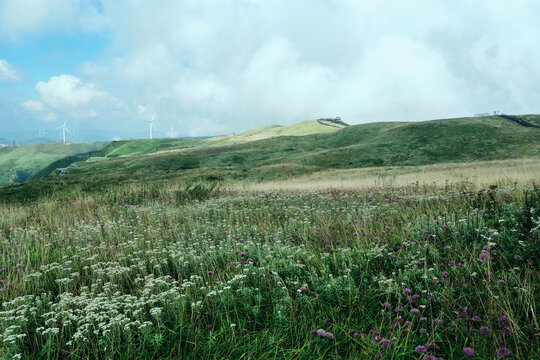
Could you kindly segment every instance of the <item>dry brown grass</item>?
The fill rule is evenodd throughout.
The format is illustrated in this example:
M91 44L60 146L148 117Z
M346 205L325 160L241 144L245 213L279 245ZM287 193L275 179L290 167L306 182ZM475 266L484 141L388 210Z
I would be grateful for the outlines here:
M468 183L471 187L481 188L495 184L500 186L517 185L527 185L540 179L540 158L530 158L528 159L521 159L467 163L453 163L419 166L385 167L324 171L287 180L258 183L231 184L230 188L234 190L315 190L338 189L363 189L377 187L400 187L413 184L424 185L442 186L454 183Z

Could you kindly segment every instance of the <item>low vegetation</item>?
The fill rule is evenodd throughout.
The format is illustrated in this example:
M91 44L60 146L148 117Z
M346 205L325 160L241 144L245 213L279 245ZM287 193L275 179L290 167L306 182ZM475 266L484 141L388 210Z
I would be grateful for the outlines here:
M0 187L0 359L400 359L423 360L460 359L540 359L538 312L540 241L540 187L536 185L540 171L540 130L497 117L409 123L384 123L352 126L322 134L208 145L209 139L172 139L111 142L97 149L62 158L25 183ZM277 129L273 127L243 134L248 137ZM68 168L64 177L53 172L57 167Z
M532 185L477 189L466 182L441 187L434 184L350 191L240 192L205 184L186 186L171 183L161 186L135 184L108 188L88 196L80 192L27 204L13 204L0 206L1 288L0 354L3 358L38 359L171 359L175 358L316 359L336 358L398 359L531 359L540 357L537 316L539 283L540 189Z

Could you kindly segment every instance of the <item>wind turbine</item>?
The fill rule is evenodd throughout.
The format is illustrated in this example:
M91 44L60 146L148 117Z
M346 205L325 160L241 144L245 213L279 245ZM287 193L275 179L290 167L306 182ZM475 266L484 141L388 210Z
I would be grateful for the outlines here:
M150 135L150 139L154 138L153 137L153 135L152 130L153 130L152 126L154 121L155 115L156 114L154 114L151 119L152 120L147 121L149 122Z
M64 143L66 143L66 138L65 133L66 131L70 133L71 134L70 130L66 127L67 120L65 120L63 125L59 127L56 127L62 129L63 144Z
M168 130L167 135L169 135L170 138L172 138L176 137L177 134L172 125L171 126L171 127L169 131Z

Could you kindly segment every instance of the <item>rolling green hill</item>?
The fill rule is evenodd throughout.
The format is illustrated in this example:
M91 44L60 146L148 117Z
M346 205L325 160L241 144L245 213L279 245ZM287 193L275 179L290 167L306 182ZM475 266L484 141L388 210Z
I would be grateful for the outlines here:
M334 168L359 168L376 166L417 165L451 162L466 162L540 156L540 130L523 126L497 116L488 117L451 119L409 123L397 122L364 124L346 127L337 131L301 136L284 136L234 144L220 145L218 141L196 140L139 140L109 143L102 148L87 155L76 169L70 169L60 181L87 184L140 180L145 181L184 178L188 181L204 179L219 180L231 180L247 179L256 181L283 178ZM60 180L59 176L50 171L73 162L77 158L69 158L54 163L38 174L39 178ZM261 131L272 132L275 127Z
M348 125L345 124L331 124L332 126L312 120L308 120L291 126L273 125L249 130L241 133L204 139L156 139L152 140L146 139L117 141L104 143L64 145L60 143L36 144L23 146L0 148L0 184L23 181L30 177L42 177L48 175L56 169L66 167L75 162L91 159L92 162L96 162L121 157L136 156L170 150L206 146L216 146L242 143L279 136L299 136L312 134L333 132Z
M519 116L519 117L528 122L534 125L539 126L540 126L540 115L536 114L531 114L527 115L523 115Z
M51 163L67 156L96 149L104 143L77 144L47 143L37 143L35 144L20 146L12 146L0 148L0 184L10 182L23 181L38 171L44 168Z
M288 178L331 169L362 168L380 166L402 166L525 158L540 157L540 129L525 126L498 116L481 117L437 120L420 122L394 122L362 124L304 136L272 136L280 131L284 133L294 133L303 127L311 127L314 122L305 122L289 128L274 126L256 129L246 133L211 139L169 139L120 141L108 143L98 149L58 160L36 174L35 179L20 185L0 188L0 195L48 192L52 189L65 189L75 185L89 191L113 184L136 181L155 182L174 179L189 182L205 180L220 181L263 181ZM60 167L66 167L76 161L78 168L69 168L64 177L53 170ZM268 137L260 140L229 142L240 137L250 138L263 134ZM537 121L540 117L528 115L526 121Z
M226 136L209 138L204 140L203 143L208 144L226 145L265 139L274 137L287 136L301 136L315 134L335 132L349 125L342 123L334 123L327 121L307 120L290 126L284 126L274 125L257 128L236 134Z

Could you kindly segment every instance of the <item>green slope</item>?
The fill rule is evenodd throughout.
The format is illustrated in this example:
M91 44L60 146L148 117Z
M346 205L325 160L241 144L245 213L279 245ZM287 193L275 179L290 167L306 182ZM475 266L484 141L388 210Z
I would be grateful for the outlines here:
M64 145L59 143L47 144L35 144L31 145L5 148L0 149L0 184L4 183L22 181L30 177L42 177L48 175L57 168L68 166L72 163L92 158L92 161L98 162L114 158L138 156L166 151L206 146L219 146L243 143L280 136L298 136L321 133L336 132L339 128L326 126L314 120L309 120L290 126L272 125L249 130L241 133L204 139L145 139L117 141L105 143ZM345 127L346 123L338 127Z
M496 117L468 118L409 123L376 123L352 126L334 132L295 137L291 136L278 137L232 145L216 146L203 146L199 143L195 147L149 153L94 162L84 162L79 169L71 169L69 175L73 178L88 179L104 176L112 176L125 179L153 179L186 176L210 175L214 177L253 178L259 180L289 176L293 173L304 173L331 168L349 168L392 165L415 165L445 162L462 162L540 156L540 130L528 128L495 116Z
M528 114L526 115L520 115L519 117L528 122L534 125L539 126L540 126L540 115L538 114Z
M36 172L44 168L51 163L62 158L79 153L94 150L104 143L78 144L46 143L38 143L34 144L21 146L13 146L0 148L0 183L5 183L24 180Z
M283 136L227 145L230 138L222 142L205 139L171 139L112 142L95 151L59 160L41 172L39 178L21 185L0 188L0 196L25 198L31 194L79 188L91 191L100 189L104 186L134 181L155 182L171 179L182 179L187 182L206 180L238 180L261 181L291 177L334 168L359 168L377 166L395 166L508 159L540 156L540 129L527 127L497 116L453 119L405 123L401 122L375 123L350 126L329 132L302 136ZM53 172L54 168L67 166L77 160L80 168L70 168L64 178ZM253 130L252 134L274 132L277 128Z
M320 123L316 120L308 120L289 126L284 126L274 125L257 128L236 134L205 139L202 143L210 145L226 145L259 140L282 136L301 136L324 133L329 133L334 132L349 125L344 123L340 124L331 124L327 122Z

